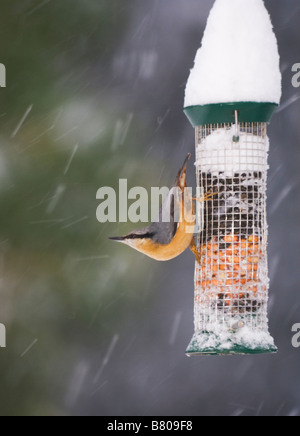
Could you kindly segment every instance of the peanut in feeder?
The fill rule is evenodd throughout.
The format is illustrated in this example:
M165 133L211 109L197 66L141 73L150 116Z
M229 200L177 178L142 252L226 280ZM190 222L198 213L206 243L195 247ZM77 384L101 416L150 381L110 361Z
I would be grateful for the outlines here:
M267 250L268 230L266 212L266 198L269 140L267 136L267 124L280 101L281 85L278 50L270 19L262 0L250 0L246 14L241 0L216 0L210 15L201 48L198 52L186 89L185 112L196 131L196 171L198 188L205 192L211 191L214 195L204 203L201 211L202 229L196 236L195 303L195 333L187 350L187 355L218 354L246 354L273 353L277 351L273 338L269 335L267 309L269 284ZM222 75L215 73L221 60L223 67Z

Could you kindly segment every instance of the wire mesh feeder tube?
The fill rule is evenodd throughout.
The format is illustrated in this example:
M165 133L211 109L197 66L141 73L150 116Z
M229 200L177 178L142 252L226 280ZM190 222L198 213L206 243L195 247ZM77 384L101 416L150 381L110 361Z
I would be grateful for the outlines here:
M267 244L268 230L266 216L266 190L269 142L267 135L267 125L263 123L241 123L239 124L222 124L196 127L197 184L200 189L215 194L203 205L203 229L197 236L197 249L200 255L195 270L195 333L187 350L187 355L218 354L252 354L277 352L273 338L269 335L267 310L269 282L268 275Z

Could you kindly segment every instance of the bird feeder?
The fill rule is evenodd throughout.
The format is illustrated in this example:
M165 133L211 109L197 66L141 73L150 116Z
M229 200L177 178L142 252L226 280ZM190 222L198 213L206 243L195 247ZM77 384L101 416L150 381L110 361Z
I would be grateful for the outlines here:
M248 0L246 12L241 0L216 0L209 17L201 48L198 52L186 89L185 112L195 129L197 187L203 192L212 194L199 212L200 229L196 237L197 258L195 272L195 298L194 305L195 333L186 351L187 355L213 355L275 353L277 349L268 329L268 295L269 287L267 250L268 234L266 203L269 140L267 134L267 126L280 100L281 92L281 80L278 50L269 15L262 0Z

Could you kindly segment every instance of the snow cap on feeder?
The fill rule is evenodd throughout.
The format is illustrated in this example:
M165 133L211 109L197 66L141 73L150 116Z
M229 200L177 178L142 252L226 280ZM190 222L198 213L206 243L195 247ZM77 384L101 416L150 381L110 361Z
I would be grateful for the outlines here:
M267 250L268 230L266 212L266 195L269 141L267 134L267 124L281 99L281 78L277 43L269 15L262 0L216 0L209 17L205 33L187 84L184 111L196 130L196 166L198 190L213 194L199 213L203 226L197 237L197 248L198 252L195 275L195 333L187 350L187 355L220 354L246 354L275 353L277 349L269 332L267 309L269 284Z
M269 14L264 5L263 0L216 0L209 16L201 47L198 51L195 60L194 67L191 71L186 88L184 108L186 114L194 126L224 122L230 122L234 119L233 110L239 110L239 121L250 122L268 122L281 99L281 84L280 61L277 42Z

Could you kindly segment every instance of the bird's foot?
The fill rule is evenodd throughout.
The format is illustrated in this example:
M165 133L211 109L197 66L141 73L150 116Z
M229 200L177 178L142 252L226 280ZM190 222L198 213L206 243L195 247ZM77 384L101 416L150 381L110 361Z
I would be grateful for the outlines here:
M195 197L194 196L193 201L203 202L207 201L211 198L216 195L218 195L218 192L214 192L211 191L207 192L203 197L197 198L199 197Z

